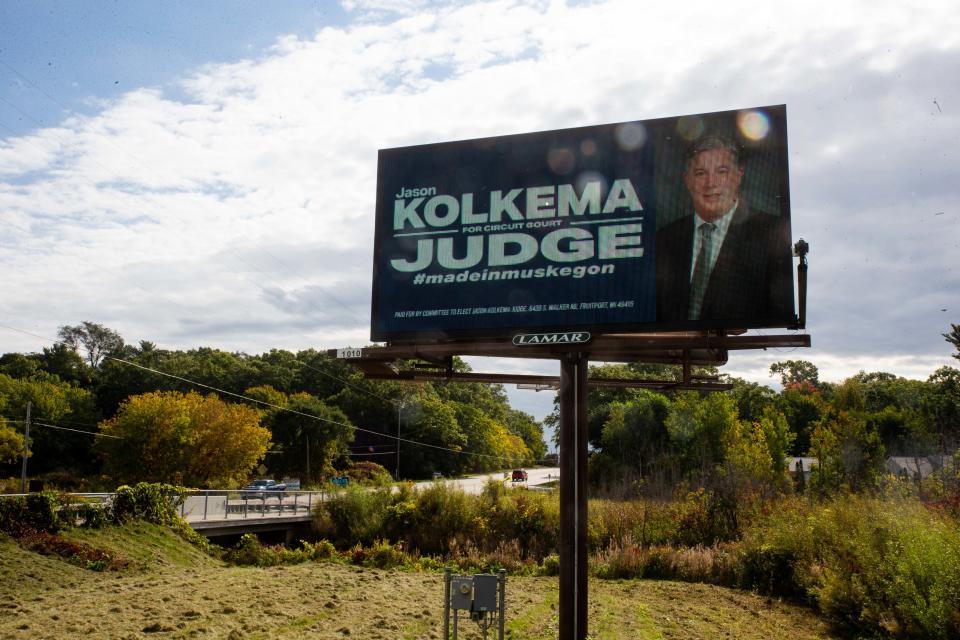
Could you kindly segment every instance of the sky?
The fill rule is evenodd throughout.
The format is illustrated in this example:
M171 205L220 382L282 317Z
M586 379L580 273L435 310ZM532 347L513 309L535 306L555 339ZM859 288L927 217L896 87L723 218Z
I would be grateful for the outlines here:
M207 346L253 354L269 351L368 345L377 150L383 148L779 104L787 104L793 237L810 242L807 331L813 348L733 353L722 371L771 386L770 363L788 359L807 359L819 367L822 380L839 381L864 369L923 379L939 367L956 363L942 334L960 320L960 17L953 2L638 2L634 0L438 2L407 0L146 2L0 1L0 352L38 352L55 338L58 327L92 320L116 330L131 344L146 339L171 350ZM476 359L474 370L558 374L557 362ZM553 394L507 389L515 406L541 418L551 410Z

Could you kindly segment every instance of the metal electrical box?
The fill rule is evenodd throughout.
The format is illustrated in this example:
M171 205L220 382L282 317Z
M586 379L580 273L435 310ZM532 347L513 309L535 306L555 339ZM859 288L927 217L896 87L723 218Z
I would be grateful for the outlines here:
M497 608L497 596L499 584L498 576L490 574L478 574L473 576L473 586L474 590L472 611L478 612L495 611Z
M497 575L489 574L476 574L472 576L453 576L450 567L444 569L444 640L457 640L461 612L466 612L468 620L476 623L481 631L483 640L487 640L489 630L496 629L496 640L504 640L505 622L505 599L506 571L501 569Z
M452 609L470 611L473 603L473 578L469 576L456 576L450 578L450 589L451 593L450 604Z

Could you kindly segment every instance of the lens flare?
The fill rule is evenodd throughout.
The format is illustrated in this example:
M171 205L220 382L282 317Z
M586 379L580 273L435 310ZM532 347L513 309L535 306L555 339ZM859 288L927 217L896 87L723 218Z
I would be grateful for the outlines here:
M626 123L618 126L615 132L615 140L622 151L634 151L643 145L647 139L647 133L645 128L642 124L634 122L635 123Z
M703 120L697 116L685 116L678 119L677 126L677 133L685 140L689 142L698 138L703 134L705 127Z
M738 113L737 118L737 124L740 131L744 137L750 140L755 141L761 140L768 134L770 127L770 123L766 114L760 111L752 110Z
M554 148L549 150L547 156L547 162L553 172L558 175L564 175L568 174L573 170L575 163L575 157L573 152L564 146L559 148Z
M583 140L580 144L580 149L582 154L586 156L593 156L597 150L597 146L594 140L589 138Z
M607 193L609 186L603 175L599 173L591 171L585 171L577 175L574 181L575 190L582 194L587 184L593 182L600 182L600 191L603 195Z

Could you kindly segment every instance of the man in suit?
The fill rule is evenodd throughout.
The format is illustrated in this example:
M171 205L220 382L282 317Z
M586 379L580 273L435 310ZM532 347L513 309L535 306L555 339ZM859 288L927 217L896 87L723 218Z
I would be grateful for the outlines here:
M740 186L744 175L739 148L733 141L710 134L695 141L687 151L684 181L693 202L693 212L659 229L656 234L657 321L664 322L699 321L714 328L789 324L793 317L792 259L787 220L752 207L741 197Z

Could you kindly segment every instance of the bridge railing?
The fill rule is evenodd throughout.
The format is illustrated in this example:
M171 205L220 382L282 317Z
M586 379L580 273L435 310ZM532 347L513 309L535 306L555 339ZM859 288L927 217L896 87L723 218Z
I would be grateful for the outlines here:
M324 501L330 496L327 491L297 491L287 490L282 492L263 491L225 490L192 490L183 494L183 500L180 506L180 515L189 522L211 520L225 520L242 518L285 517L309 515L317 504Z

